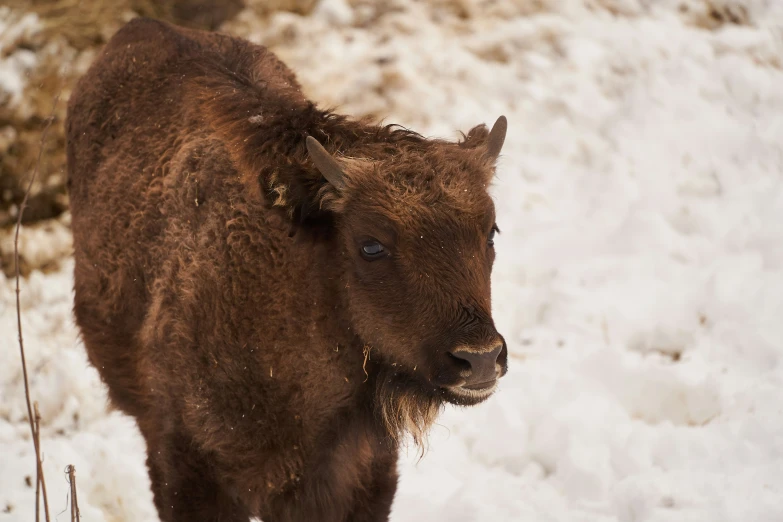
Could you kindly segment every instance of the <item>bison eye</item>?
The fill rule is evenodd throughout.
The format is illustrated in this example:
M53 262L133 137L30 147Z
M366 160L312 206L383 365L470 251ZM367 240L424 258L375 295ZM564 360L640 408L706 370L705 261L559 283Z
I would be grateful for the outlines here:
M488 244L490 247L494 246L494 238L496 233L499 233L499 229L498 229L497 225L493 225L488 238Z
M386 255L386 251L383 245L379 242L375 240L371 240L364 243L361 248L361 253L364 258L369 261L380 259Z

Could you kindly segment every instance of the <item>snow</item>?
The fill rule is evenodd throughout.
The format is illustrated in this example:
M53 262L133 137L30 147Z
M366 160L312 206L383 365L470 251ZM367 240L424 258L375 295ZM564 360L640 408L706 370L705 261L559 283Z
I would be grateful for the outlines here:
M26 83L25 74L33 68L36 62L35 52L25 49L20 49L16 47L17 42L26 36L35 32L39 27L39 22L36 15L30 12L18 18L8 7L0 7L0 103L18 104Z
M264 22L247 11L227 28L270 46L295 69L312 97L353 115L372 114L435 136L456 137L455 132L506 114L510 129L494 186L500 228L493 285L494 316L510 347L510 370L496 395L481 406L465 409L448 408L432 432L426 454L420 461L413 447L400 457L401 478L391 520L412 521L770 522L783 520L783 67L783 3L769 0L711 2L719 8L744 9L748 25L725 25L711 32L694 21L705 3L639 0L551 0L508 2L389 2L383 15L367 3L323 0L311 18L281 13ZM33 395L40 403L50 502L56 514L66 507L65 465L75 463L84 520L155 520L144 465L144 444L131 420L106 408L106 397L94 370L89 367L71 317L71 258L57 271L22 281L23 322ZM31 520L33 494L23 477L35 474L16 344L13 281L0 285L0 404L0 510L2 520Z

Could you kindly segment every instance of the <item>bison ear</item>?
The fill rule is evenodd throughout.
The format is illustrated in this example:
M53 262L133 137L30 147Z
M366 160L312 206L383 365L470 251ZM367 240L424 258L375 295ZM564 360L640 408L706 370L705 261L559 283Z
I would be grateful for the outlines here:
M338 163L324 148L315 138L309 135L306 139L306 145L310 158L320 172L332 186L338 190L342 190L345 186L345 175L342 169Z
M489 134L486 147L486 154L493 162L498 158L505 140L507 129L507 120L505 116L501 115L496 121Z

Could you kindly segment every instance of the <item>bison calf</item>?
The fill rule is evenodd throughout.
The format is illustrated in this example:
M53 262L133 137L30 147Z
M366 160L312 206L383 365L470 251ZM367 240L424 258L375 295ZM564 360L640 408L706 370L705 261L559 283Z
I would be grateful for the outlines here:
M90 359L107 385L112 404L135 418L149 448L147 462L156 506L163 521L236 521L259 515L264 521L387 521L397 482L396 460L400 438L408 433L419 443L443 404L474 405L489 397L506 371L507 349L491 318L490 275L494 257L495 211L487 191L506 132L506 118L499 118L491 131L477 125L459 143L428 139L398 126L380 126L322 110L305 98L292 72L267 49L230 36L184 29L148 19L136 19L120 29L69 98L67 125L69 181L75 251L75 315Z

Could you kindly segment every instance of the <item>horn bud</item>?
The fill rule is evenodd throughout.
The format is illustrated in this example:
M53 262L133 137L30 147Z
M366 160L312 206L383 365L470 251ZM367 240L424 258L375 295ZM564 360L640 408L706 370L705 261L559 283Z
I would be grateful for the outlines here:
M345 176L343 171L338 162L324 148L315 138L309 135L306 139L306 145L310 158L324 178L338 190L344 188L345 184Z
M489 134L487 145L487 156L494 161L499 156L505 140L507 129L507 121L506 117L501 115L496 121Z

